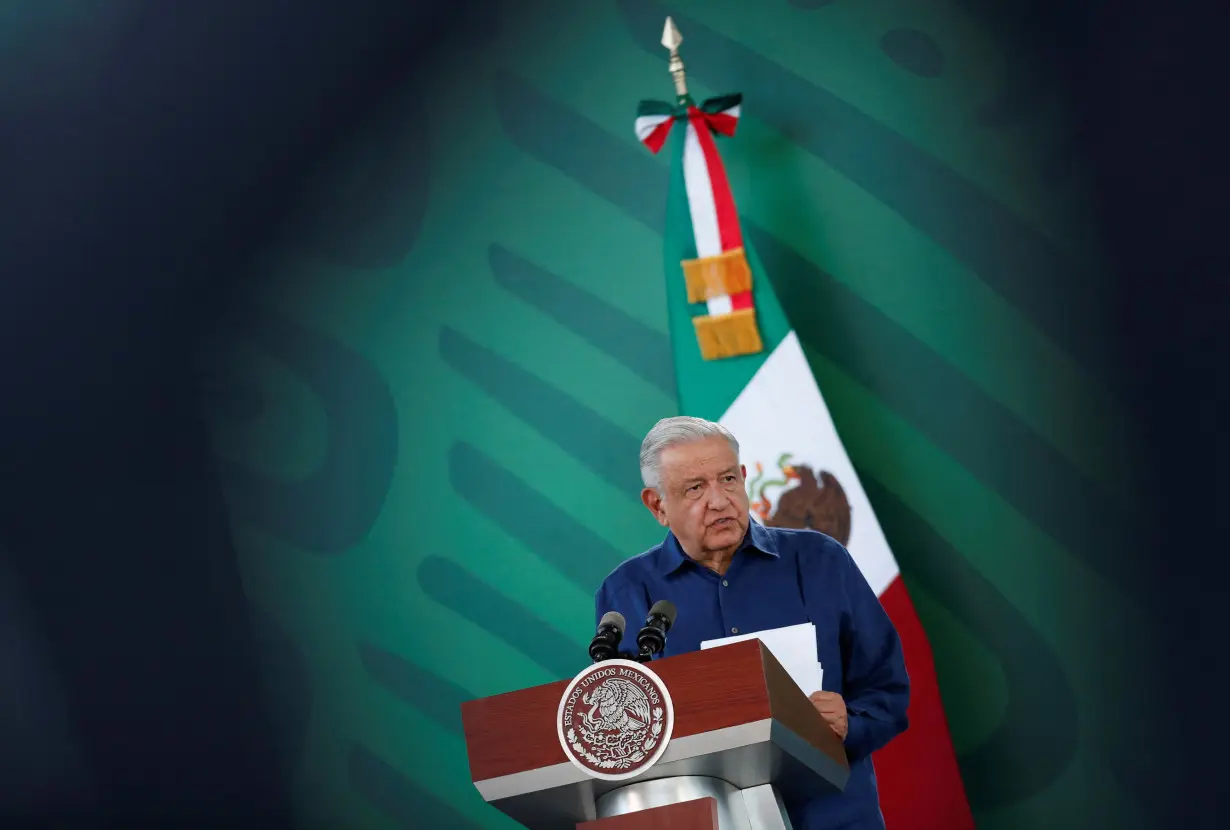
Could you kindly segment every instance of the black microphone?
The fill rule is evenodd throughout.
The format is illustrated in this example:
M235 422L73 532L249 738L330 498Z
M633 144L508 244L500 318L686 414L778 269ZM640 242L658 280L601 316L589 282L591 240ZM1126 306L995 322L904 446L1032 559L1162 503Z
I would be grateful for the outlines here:
M647 617L645 625L637 635L637 645L640 653L639 657L641 661L645 661L664 650L666 641L666 635L672 626L677 616L677 609L670 601L660 600L651 607Z
M626 620L619 612L611 611L603 615L599 623L596 634L589 647L589 655L594 663L612 659L616 656L618 648L626 627Z

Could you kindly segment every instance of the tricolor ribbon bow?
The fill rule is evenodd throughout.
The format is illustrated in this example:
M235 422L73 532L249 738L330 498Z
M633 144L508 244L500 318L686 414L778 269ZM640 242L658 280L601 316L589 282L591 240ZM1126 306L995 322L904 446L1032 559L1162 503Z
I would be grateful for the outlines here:
M696 128L702 144L711 139L710 131L729 137L734 135L740 113L742 94L731 94L708 99L698 106L688 97L684 97L676 106L662 101L645 100L639 103L636 124L636 135L654 155L663 147L675 122L686 118L689 124ZM701 124L708 126L707 130L700 129Z

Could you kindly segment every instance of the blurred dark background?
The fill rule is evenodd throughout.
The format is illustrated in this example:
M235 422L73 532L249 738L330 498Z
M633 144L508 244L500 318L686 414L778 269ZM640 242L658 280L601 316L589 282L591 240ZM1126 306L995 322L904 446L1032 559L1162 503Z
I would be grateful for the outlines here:
M255 252L275 237L314 167L391 85L432 70L429 45L439 27L456 25L442 2L216 0L176 4L114 0L110 4L11 0L0 5L0 396L0 825L7 827L291 827L290 800L279 781L277 752L222 500L209 455L192 355L203 333L224 313ZM1121 389L1149 438L1142 509L1152 515L1155 573L1141 597L1155 609L1167 660L1138 666L1142 681L1165 685L1167 705L1136 716L1165 746L1164 776L1138 782L1155 793L1160 827L1220 827L1215 779L1226 715L1216 676L1222 648L1226 447L1220 430L1227 413L1226 124L1223 109L1229 17L1212 2L962 1L1015 26L1062 68L1094 173L1101 220L1113 260Z

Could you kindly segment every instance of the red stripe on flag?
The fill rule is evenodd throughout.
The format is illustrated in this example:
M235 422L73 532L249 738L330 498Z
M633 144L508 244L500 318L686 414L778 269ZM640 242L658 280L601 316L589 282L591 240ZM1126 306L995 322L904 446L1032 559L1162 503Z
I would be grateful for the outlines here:
M707 114L707 119L711 127L726 136L733 136L737 126L738 118L725 112Z
M965 793L941 700L930 645L901 578L897 578L879 598L901 637L910 684L909 726L907 730L873 755L881 806L887 830L973 830L974 822Z
M675 119L668 117L653 129L643 142L653 154L657 154L664 145L670 132Z
M748 309L753 308L752 293L746 291L731 295L732 311Z
M722 160L719 154L705 114L696 107L689 107L689 120L696 132L705 161L713 194L721 247L723 252L742 247L743 242L734 201Z

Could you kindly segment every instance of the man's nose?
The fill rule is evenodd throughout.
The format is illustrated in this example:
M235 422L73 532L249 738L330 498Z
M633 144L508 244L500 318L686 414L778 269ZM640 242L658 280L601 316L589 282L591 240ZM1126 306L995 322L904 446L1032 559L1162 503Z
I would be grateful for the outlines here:
M729 494L724 491L722 487L714 485L709 488L709 507L716 510L725 508L731 502Z

